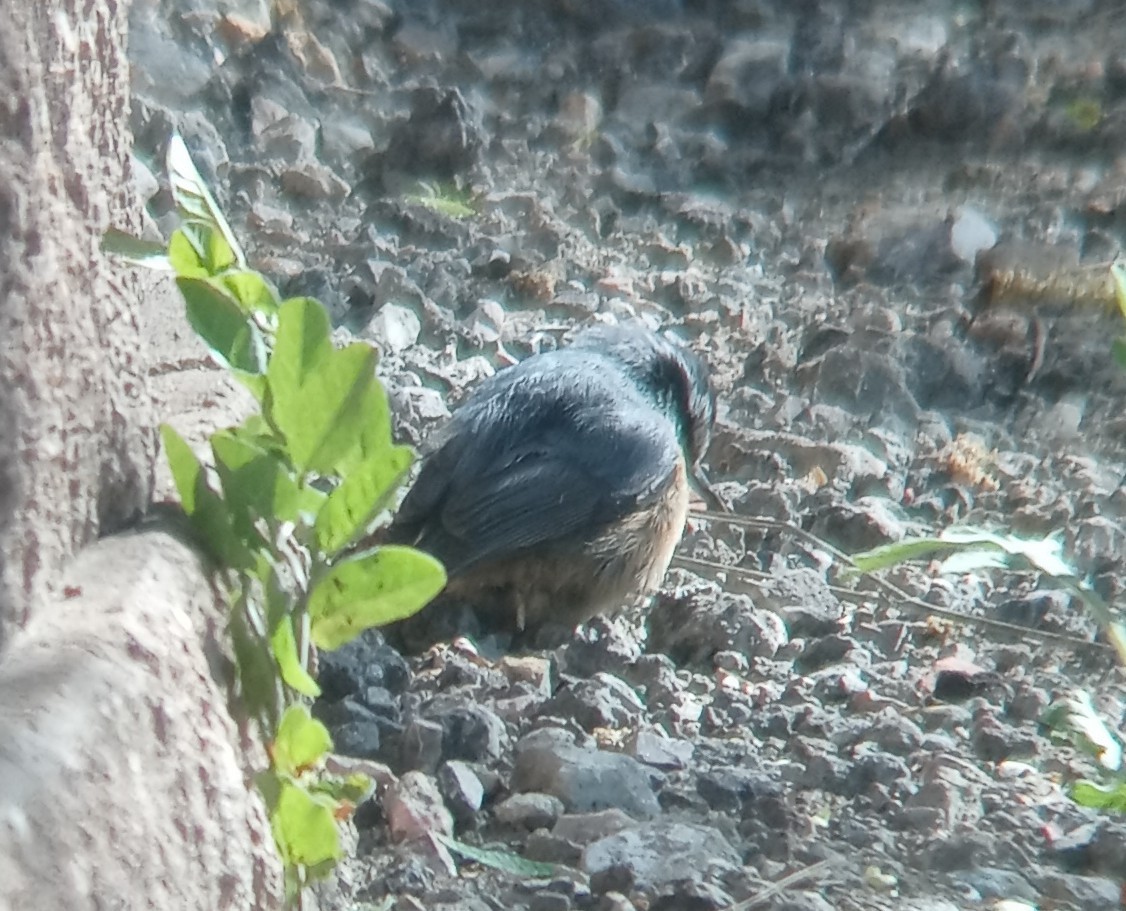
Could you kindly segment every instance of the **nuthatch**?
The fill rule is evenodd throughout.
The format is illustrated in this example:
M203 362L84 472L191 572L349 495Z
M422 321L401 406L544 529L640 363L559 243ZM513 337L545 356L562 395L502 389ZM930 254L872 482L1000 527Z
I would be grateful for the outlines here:
M468 602L489 628L532 631L548 624L573 628L600 613L613 612L658 588L684 531L689 502L689 483L710 494L700 463L710 442L716 402L704 361L685 347L642 326L599 326L580 332L569 346L532 356L482 382L454 414L424 462L389 531L390 539L428 551L445 565L449 580L445 595Z

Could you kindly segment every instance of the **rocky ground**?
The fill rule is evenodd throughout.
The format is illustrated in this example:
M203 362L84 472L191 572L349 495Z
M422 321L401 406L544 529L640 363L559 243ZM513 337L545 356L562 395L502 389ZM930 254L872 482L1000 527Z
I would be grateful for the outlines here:
M559 340L584 321L637 316L675 329L709 357L722 401L710 473L739 513L806 530L850 552L962 519L1038 534L1062 530L1070 557L1111 598L1125 588L1126 377L1108 350L1120 327L1106 307L1105 265L1121 251L1126 210L1126 15L1109 0L902 3L858 0L572 0L480 4L419 0L135 0L132 39L137 174L159 229L169 225L159 162L169 131L180 128L258 267L287 294L312 293L329 306L341 327L377 343L403 438L419 444L475 379ZM847 597L824 548L795 533L693 519L682 553L750 572L672 571L653 608L594 623L558 650L485 659L458 647L409 661L374 637L323 661L324 716L343 751L386 763L400 777L358 815L357 855L321 905L345 909L394 897L394 909L801 909L971 909L1014 899L1045 910L1118 908L1126 867L1126 823L1100 819L1068 802L1060 786L1085 767L1037 728L1040 711L1075 685L1091 687L1110 718L1123 718L1126 689L1107 652L1035 635L1036 630L1090 641L1096 632L1068 596L1016 575L946 579L916 569L895 574L906 591L932 605L1033 628L1028 633L939 619L896 597ZM428 828L557 864L554 876L526 877L482 867L411 836Z

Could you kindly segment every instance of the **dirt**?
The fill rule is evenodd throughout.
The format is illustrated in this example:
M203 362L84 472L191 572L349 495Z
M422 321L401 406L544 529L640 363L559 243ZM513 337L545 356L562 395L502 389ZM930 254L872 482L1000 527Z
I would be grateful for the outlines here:
M394 845L378 808L361 820L360 854L334 901L375 900L390 890L400 907L721 908L759 893L767 882L827 860L762 908L984 908L1006 898L1057 909L1113 907L1126 865L1126 828L1071 805L1060 788L1087 766L1038 727L1039 711L1074 687L1088 687L1111 720L1122 719L1126 690L1109 654L1077 603L1026 573L941 578L924 566L893 574L905 591L935 608L1024 625L1019 632L936 616L898 596L841 597L825 550L796 531L810 531L848 552L961 521L1041 535L1059 531L1076 570L1112 601L1123 589L1126 376L1110 349L1124 329L1105 278L1123 243L1126 24L1114 2L937 3L581 0L484 6L347 0L261 6L137 2L132 36L137 154L156 174L169 129L180 128L259 267L287 294L315 293L345 331L376 342L402 437L419 445L476 378L556 343L584 321L637 316L675 331L709 358L721 402L709 473L740 514L778 520L773 531L693 519L681 553L753 573L674 570L654 608L589 628L552 655L551 686L538 691L507 666L485 670L455 653L380 688L389 697L379 725L363 694L340 692L337 719L382 731L371 757L451 781L450 763L467 762L484 786L483 806L458 819L458 836L565 861L569 850L494 814L511 791L518 744L541 729L564 729L578 744L647 759L630 735L652 731L694 748L690 759L660 770L661 820L719 831L741 860L658 883L627 858L625 884L596 868L593 836L573 873L533 885L496 872L458 876L418 847ZM484 706L505 736L455 747L466 728L438 720L468 703ZM441 733L439 747L422 757L402 745L429 720ZM168 228L168 194L149 188L156 225ZM399 666L376 646L356 666Z

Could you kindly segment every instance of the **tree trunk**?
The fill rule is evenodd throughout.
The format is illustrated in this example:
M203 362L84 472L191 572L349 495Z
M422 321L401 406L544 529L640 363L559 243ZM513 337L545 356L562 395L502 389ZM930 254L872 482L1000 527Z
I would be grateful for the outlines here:
M79 547L135 518L150 499L155 445L154 422L143 376L135 283L120 270L111 271L98 250L101 234L111 222L127 228L139 222L129 179L128 68L125 50L126 7L117 0L35 0L3 0L0 36L0 252L0 574L0 642L27 621L37 604L50 595L62 564Z
M0 0L0 432L0 909L266 909L280 906L280 873L262 803L251 781L263 752L230 717L223 608L193 551L174 537L156 529L104 537L137 521L152 497L156 444L151 369L139 322L169 293L100 256L99 241L108 224L134 230L140 220L129 177L127 2L117 0Z

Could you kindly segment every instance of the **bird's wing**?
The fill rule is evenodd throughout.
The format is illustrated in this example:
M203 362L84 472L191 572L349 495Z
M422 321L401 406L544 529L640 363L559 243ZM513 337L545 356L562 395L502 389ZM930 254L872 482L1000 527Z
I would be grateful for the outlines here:
M545 397L526 387L512 396L484 403L482 414L467 413L459 422L460 427L427 463L403 505L402 524L416 529L416 543L442 560L451 574L487 560L587 535L651 503L663 492L674 471L679 453L673 430L659 413L623 393L577 399Z

